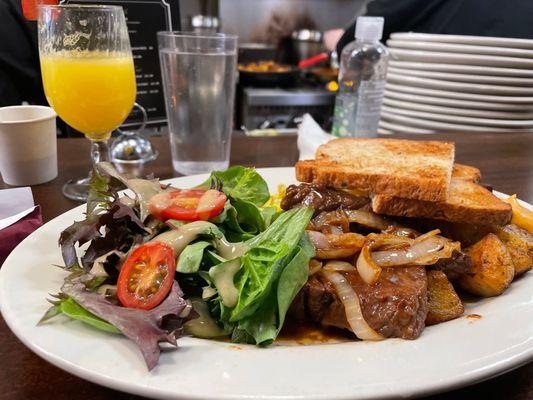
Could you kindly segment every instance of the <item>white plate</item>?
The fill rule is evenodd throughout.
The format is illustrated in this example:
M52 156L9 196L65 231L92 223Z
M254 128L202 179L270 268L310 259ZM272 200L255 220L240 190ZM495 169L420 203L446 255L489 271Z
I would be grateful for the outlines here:
M388 68L388 74L393 73L403 75L415 76L423 78L437 79L442 81L461 82L486 84L495 85L505 85L527 87L533 87L533 78L509 77L501 76L479 75L460 73L451 73L435 71L430 71L418 69L414 69L403 67L395 67L393 66Z
M463 116L496 119L505 119L516 120L533 119L533 112L504 112L500 111L471 109L431 105L425 104L425 102L419 103L412 101L406 101L396 100L387 95L383 100L383 104L398 109L402 109L427 112L443 114L459 115Z
M533 87L521 87L483 84L460 82L453 82L435 79L425 78L401 74L388 71L387 76L387 81L404 85L420 87L440 90L444 90L491 95L516 96L533 96Z
M513 48L503 47L485 46L458 44L443 43L427 41L418 41L395 39L389 39L386 44L391 48L397 48L443 52L483 55L490 55L508 57L533 58L533 50Z
M65 273L51 264L61 263L57 240L60 231L76 220L82 219L84 207L80 206L52 220L25 239L10 255L0 271L0 309L8 325L23 343L49 362L77 376L108 387L144 396L171 399L329 399L378 399L414 396L446 390L480 381L525 364L533 358L533 274L527 274L512 284L503 296L474 302L465 302L466 314L477 313L483 317L477 320L463 318L427 328L418 340L408 341L393 339L380 342L354 342L339 344L304 346L274 346L263 349L245 345L233 346L228 343L189 338L180 339L178 349L164 352L159 365L149 374L135 345L122 337L97 331L78 322L59 319L39 327L35 325L48 306L45 298L58 291ZM294 182L293 168L259 169L273 191L277 184ZM180 178L170 181L179 186L191 186L203 181L206 175Z
M401 61L413 61L417 62L442 63L461 64L479 66L488 66L512 68L533 69L533 59L512 57L505 57L485 55L439 52L411 50L403 49L391 48L389 49L393 59Z
M393 131L385 129L386 128L378 128L377 133L380 135L390 135L394 133Z
M529 107L533 107L533 97L511 96L502 96L468 93L446 90L441 90L422 88L401 84L390 83L386 82L386 89L398 91L407 93L424 95L441 98L446 98L462 100L468 100L480 102L489 102L521 104L528 104Z
M379 128L388 130L394 132L404 133L419 134L433 134L437 131L412 127L397 123L393 123L386 121L381 118L379 122Z
M533 128L533 120L503 120L491 118L483 118L468 116L459 116L452 112L450 113L440 113L421 111L408 110L384 105L382 108L382 112L390 113L398 115L402 115L424 119L454 123L458 123L476 126L483 128L489 127L500 128L500 130L505 130L508 128L523 128L521 129Z
M449 43L466 44L484 46L507 47L514 48L533 49L533 40L525 39L508 38L462 35L433 34L409 32L397 32L390 35L391 39L407 40L414 41L427 41L445 43Z
M413 69L427 71L431 71L448 72L466 74L494 76L523 77L528 78L533 78L533 69L502 68L472 65L452 64L429 62L417 62L401 61L392 59L388 62L390 67L397 67L405 69Z
M406 93L387 88L384 93L385 98L389 98L419 103L439 105L457 108L488 110L518 112L529 112L533 111L533 104L523 104L501 103L491 101L487 101L484 99L478 101L454 99L443 97L437 97L431 94L421 93L423 94Z
M494 127L462 124L456 123L435 121L429 118L414 117L417 112L409 112L414 116L412 117L403 115L389 109L381 111L381 119L392 122L397 122L408 126L412 126L418 128L423 128L435 131L448 131L452 130L468 132L491 132L514 131L523 131L527 128L522 128Z

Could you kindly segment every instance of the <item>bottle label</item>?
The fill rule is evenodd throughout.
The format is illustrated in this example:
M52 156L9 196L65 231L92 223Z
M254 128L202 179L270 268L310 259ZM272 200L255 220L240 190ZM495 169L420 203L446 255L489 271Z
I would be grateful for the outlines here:
M357 91L350 93L339 93L336 98L332 131L333 135L341 137L348 137L352 136L361 137L367 137L376 136L378 127L385 83L383 80L369 81L361 81Z
M377 132L381 109L385 85L385 81L381 80L377 81L362 81L359 90L359 101L355 123L355 131L358 135L367 136L374 136Z

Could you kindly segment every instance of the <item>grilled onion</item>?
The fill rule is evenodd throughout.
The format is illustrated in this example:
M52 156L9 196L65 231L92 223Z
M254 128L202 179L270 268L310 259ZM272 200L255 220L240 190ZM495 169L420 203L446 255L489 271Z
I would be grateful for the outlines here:
M388 227L388 228L382 231L382 233L411 238L413 239L417 237L419 235L417 231L413 229L405 227L391 226Z
M440 259L448 258L452 257L453 253L460 250L460 243L451 241L441 236L438 236L439 231L435 230L420 236L415 239L387 234L369 234L356 263L357 269L362 279L369 284L374 284L379 277L382 267L387 267L411 265L433 265Z
M316 231L310 230L307 231L307 232L310 239L312 243L316 250L321 249L327 249L331 248L331 246L328 241L325 234Z
M391 226L396 226L397 224L386 219L370 211L367 211L360 209L356 210L344 210L348 218L349 222L357 223L368 228L379 230L384 230Z
M340 261L334 260L336 261L329 261L323 266L324 270L334 272L350 272L355 271L355 267L351 263L344 261Z
M442 240L431 237L417 243L413 242L407 249L398 249L378 251L373 251L372 258L375 263L382 267L386 267L390 266L412 264L416 262L416 260L427 254L436 252L442 249L444 245Z
M438 229L435 229L428 232L418 236L414 239L414 243L420 242L430 237L438 235L438 234L442 232Z
M419 242L413 243L409 248L400 250L391 250L377 251L373 252L372 257L373 261L378 265L384 267L403 265L432 265L442 258L450 258L455 250L460 250L460 244L457 242L452 242L440 236L437 237L433 236Z
M356 233L332 234L325 234L315 231L307 231L310 239L316 251L316 258L321 259L333 259L344 258L352 256L361 249L365 241L365 237Z
M368 243L363 247L357 259L356 264L357 270L362 279L368 284L373 285L377 280L381 272L381 267L374 262L371 255L370 251L373 243Z
M395 222L389 221L383 217L376 214L371 211L367 211L362 209L352 210L344 210L340 209L334 211L322 212L315 217L312 222L315 229L325 233L335 233L350 232L350 223L356 223L367 228L381 231L393 226L398 226Z
M339 298L344 305L346 317L351 329L357 337L363 340L382 340L384 337L371 328L365 320L363 316L358 296L350 284L349 284L344 276L337 272L333 272L322 269L321 272L324 276L334 287Z
M323 233L329 234L333 233L337 234L351 231L350 230L350 222L347 217L343 210L335 210L337 211L325 212L320 212L317 216L313 218L312 222L315 230L321 231Z
M319 261L315 259L311 259L309 263L309 276L313 275L321 270L322 266L322 262Z

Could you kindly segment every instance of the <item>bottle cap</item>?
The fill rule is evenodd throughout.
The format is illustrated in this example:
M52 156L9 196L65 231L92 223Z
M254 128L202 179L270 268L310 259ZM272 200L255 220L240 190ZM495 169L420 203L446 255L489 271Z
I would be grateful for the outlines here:
M357 18L355 34L355 38L360 40L367 41L376 41L381 39L383 31L384 19L383 17L373 17L361 16Z

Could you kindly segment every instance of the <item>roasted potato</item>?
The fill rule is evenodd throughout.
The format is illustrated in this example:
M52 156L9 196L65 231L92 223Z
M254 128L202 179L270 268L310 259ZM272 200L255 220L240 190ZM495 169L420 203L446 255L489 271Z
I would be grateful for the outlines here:
M428 313L425 321L426 325L433 325L454 319L463 314L464 310L463 305L453 286L442 271L434 270L427 270L428 288Z
M489 233L478 242L466 249L467 254L471 257L472 263L470 271L461 277L458 281L461 288L472 294L487 297L500 295L507 288L513 279L514 275L514 266L510 255L506 247L502 242L495 234Z
M435 229L440 229L442 235L456 241L461 242L463 248L474 244L480 240L489 233L493 233L494 229L492 225L475 225L463 223L454 223L446 221L423 219L418 219L414 227L416 229L422 232L426 232Z
M513 224L510 224L497 229L496 234L499 238L506 246L512 259L515 270L515 276L521 275L533 268L533 235L521 228Z

